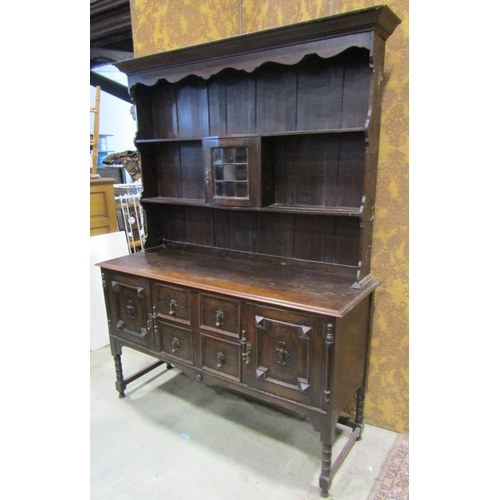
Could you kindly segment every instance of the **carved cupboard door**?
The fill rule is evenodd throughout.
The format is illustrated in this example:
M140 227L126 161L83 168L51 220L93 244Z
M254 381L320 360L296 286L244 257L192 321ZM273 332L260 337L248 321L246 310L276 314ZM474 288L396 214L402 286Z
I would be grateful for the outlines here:
M148 280L143 279L132 276L110 274L106 276L106 286L108 294L108 313L110 324L112 334L138 345L154 349L155 345L153 323L151 316L150 284Z
M246 335L243 339L244 375L244 380L247 384L275 395L316 406L320 406L321 360L321 345L324 327L324 321L320 318L287 310L247 304L245 308L244 321Z

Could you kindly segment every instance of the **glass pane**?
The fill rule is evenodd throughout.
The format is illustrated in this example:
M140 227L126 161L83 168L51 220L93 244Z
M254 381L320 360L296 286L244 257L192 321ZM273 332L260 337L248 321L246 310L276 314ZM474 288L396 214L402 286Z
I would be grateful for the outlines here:
M247 173L247 166L246 164L244 165L235 165L235 177L237 181L244 181L248 180Z
M212 149L213 153L213 160L214 164L223 162L222 161L222 148L214 148Z
M235 197L235 182L224 182L224 195L227 197Z
M218 182L218 180L222 180L224 179L223 172L223 165L221 164L216 164L215 167L215 178Z
M234 163L234 149L232 148L224 148L222 149L223 153L222 158L224 163Z
M239 198L247 198L248 196L248 184L245 182L237 182L236 185L236 196Z
M214 170L215 197L248 199L249 193L249 187L248 182L249 178L248 161L248 149L245 145L244 147L220 147L212 148L212 154Z
M245 147L237 147L239 148L235 148L235 163L247 163L247 148Z
M235 179L235 168L234 164L224 164L224 172L223 177L225 181L234 181Z

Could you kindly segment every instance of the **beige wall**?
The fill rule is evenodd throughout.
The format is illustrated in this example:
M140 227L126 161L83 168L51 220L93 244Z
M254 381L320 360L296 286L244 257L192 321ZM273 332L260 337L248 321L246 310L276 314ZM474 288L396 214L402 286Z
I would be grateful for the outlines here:
M409 193L408 185L409 153L408 135L409 129L409 51L408 0L392 0L388 4L403 21L388 41L386 47L385 81L379 162L375 226L373 246L372 274L383 282L376 293L372 350L368 392L365 409L367 423L408 434L409 424L409 282L408 215ZM372 6L383 2L361 0L131 0L135 56L141 56L231 36Z

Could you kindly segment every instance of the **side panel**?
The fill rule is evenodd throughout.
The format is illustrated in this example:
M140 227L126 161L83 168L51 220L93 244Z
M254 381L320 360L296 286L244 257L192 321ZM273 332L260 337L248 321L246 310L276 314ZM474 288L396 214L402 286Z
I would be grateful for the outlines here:
M334 406L342 410L351 400L357 389L365 385L371 327L371 314L372 294L366 298L344 317L338 320L334 343L333 382L332 398Z

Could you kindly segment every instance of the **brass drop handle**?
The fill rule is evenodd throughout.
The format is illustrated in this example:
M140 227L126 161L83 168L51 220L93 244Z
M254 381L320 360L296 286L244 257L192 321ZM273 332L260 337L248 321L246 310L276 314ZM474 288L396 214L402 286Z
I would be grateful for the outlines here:
M217 355L217 367L220 368L222 367L222 365L225 361L225 357L223 352L218 352Z
M247 342L246 347L246 352L243 353L242 356L245 363L248 364L250 363L251 353L251 343L249 342Z
M224 319L224 314L222 310L217 310L216 313L216 321L215 326L220 327L223 325Z
M176 337L174 337L171 344L172 346L172 351L173 353L179 350L180 346L180 342L178 338Z
M176 314L178 305L175 299L171 299L168 304L169 306L169 313L171 316L175 316Z
M205 175L205 184L207 188L210 186L210 174L209 170L206 170Z
M127 313L130 319L133 319L135 316L136 311L135 310L132 300L128 300L126 305Z
M250 363L251 353L251 343L247 341L246 332L245 330L242 330L241 337L242 354L242 358L246 365Z
M279 347L276 350L277 353L279 358L278 362L281 366L285 366L287 360L289 356L289 352L285 350L286 344L285 342L282 341L278 342Z

